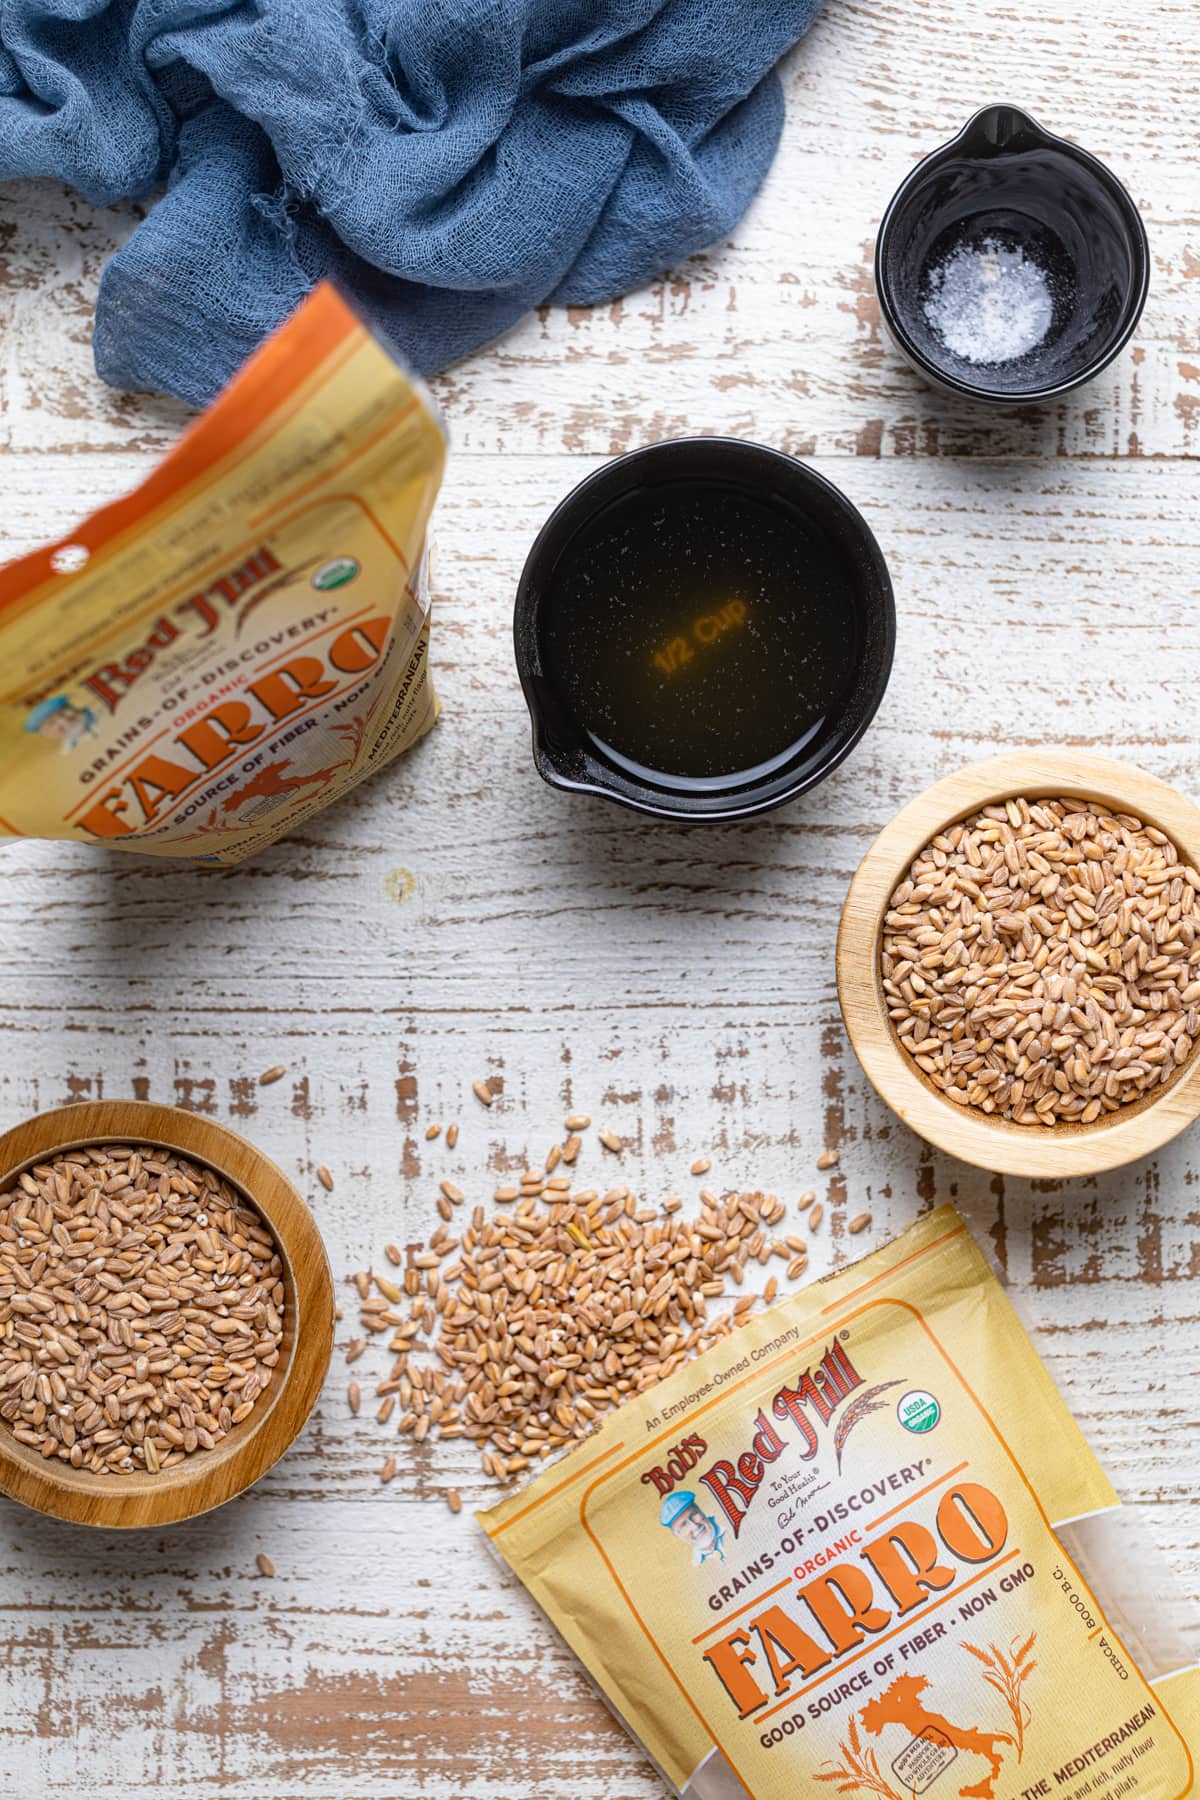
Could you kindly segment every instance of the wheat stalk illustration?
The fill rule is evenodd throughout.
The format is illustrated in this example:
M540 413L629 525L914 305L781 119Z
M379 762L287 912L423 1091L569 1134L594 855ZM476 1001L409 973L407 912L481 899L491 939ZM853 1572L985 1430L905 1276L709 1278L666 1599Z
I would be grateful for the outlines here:
M368 720L375 709L373 705L366 714L355 715L351 720L334 724L332 730L345 739L345 746L350 752L347 762L338 766L349 766L356 760L364 741Z
M842 1414L835 1432L834 1446L839 1474L842 1466L842 1454L846 1441L856 1426L869 1415L883 1408L887 1402L879 1398L893 1387L904 1384L897 1379L870 1388L853 1400Z
M1023 1700L1021 1691L1025 1681L1037 1666L1036 1662L1029 1660L1036 1642L1034 1632L1015 1651L1016 1638L1011 1639L1008 1657L994 1642L985 1649L963 1642L960 1646L985 1666L984 1679L1004 1698L1013 1721L1018 1761L1022 1761L1025 1729L1033 1713L1027 1701Z
M880 1770L875 1753L861 1744L854 1716L850 1714L848 1740L839 1745L845 1765L826 1772L814 1771L815 1779L822 1782L838 1784L838 1792L844 1794L861 1790L879 1796L881 1800L906 1800L890 1784Z

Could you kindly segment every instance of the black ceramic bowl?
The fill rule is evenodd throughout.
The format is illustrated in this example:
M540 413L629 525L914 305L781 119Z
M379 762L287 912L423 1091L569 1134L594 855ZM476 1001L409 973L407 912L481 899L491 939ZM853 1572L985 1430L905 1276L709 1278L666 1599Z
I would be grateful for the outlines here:
M584 480L553 511L529 553L517 590L513 631L517 668L532 721L534 763L545 781L559 789L602 796L647 815L683 821L740 819L769 810L812 788L842 762L866 731L885 692L893 655L896 615L888 570L874 537L856 508L828 481L785 453L736 439L690 438L660 442L614 460ZM631 622L626 637L632 640L655 588L605 571L603 539L635 510L689 506L700 521L732 515L744 533L729 540L751 545L779 533L797 547L793 564L815 642L825 618L837 621L844 673L824 710L775 671L769 709L747 707L744 745L736 730L728 734L728 768L684 774L623 752L592 726L571 689L575 658L589 655L583 629L576 643L570 569L594 565L605 584L602 605ZM793 612L770 614L777 660L804 669L809 634L792 630ZM746 747L761 740L763 728L776 731L784 750L765 759ZM707 616L694 654L704 657L716 613ZM644 673L647 646L639 640L635 659ZM691 575L685 547L681 580ZM670 583L674 564L659 568ZM671 700L691 709L682 692ZM757 590L751 607L767 604Z
M1088 152L1046 131L1015 105L993 105L977 113L958 136L923 160L897 189L876 238L875 277L882 314L899 348L918 371L942 388L983 401L1012 405L1047 400L1091 379L1121 351L1137 326L1149 284L1149 251L1143 223L1127 191L1105 166ZM984 279L1005 284L983 295L969 260L979 258ZM978 336L979 305L993 306L990 331ZM978 352L1003 342L1004 354L993 360Z

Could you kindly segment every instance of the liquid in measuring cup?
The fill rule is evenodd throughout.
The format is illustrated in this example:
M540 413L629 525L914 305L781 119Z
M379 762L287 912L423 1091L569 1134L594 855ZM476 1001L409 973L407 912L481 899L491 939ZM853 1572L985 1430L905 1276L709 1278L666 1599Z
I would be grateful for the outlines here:
M552 602L541 607L538 629L542 668L580 730L598 752L632 773L712 785L784 764L809 743L815 744L851 689L863 634L846 574L846 549L783 503L733 483L687 481L636 488L615 499L572 537L555 567Z

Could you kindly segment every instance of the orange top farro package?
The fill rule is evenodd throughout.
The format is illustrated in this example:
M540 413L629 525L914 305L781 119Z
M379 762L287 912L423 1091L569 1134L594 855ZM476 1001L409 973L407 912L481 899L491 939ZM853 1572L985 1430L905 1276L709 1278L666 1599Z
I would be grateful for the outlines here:
M1154 1599L1155 1573L1137 1522L1120 1503L959 1214L943 1207L883 1248L755 1317L657 1387L626 1403L575 1452L481 1518L492 1543L555 1623L613 1708L685 1800L800 1800L837 1793L886 1800L1181 1800L1197 1791L1194 1760L1200 1740L1200 1674Z
M322 285L262 348L140 488L98 512L62 540L0 570L0 835L74 839L147 854L233 863L253 854L409 746L435 723L438 707L428 671L429 621L423 566L425 532L446 459L444 433L430 400L331 287Z

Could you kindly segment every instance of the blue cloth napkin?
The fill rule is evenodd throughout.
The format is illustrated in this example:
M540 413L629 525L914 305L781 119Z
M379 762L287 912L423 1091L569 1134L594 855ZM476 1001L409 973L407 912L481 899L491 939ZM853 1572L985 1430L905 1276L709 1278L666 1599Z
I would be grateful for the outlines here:
M57 176L98 206L167 189L104 272L97 305L94 352L99 375L117 387L164 389L196 403L205 401L322 276L338 280L417 371L429 372L475 348L542 301L587 303L611 299L728 232L768 170L782 126L783 101L773 64L810 24L821 0L4 0L0 7L0 177Z

